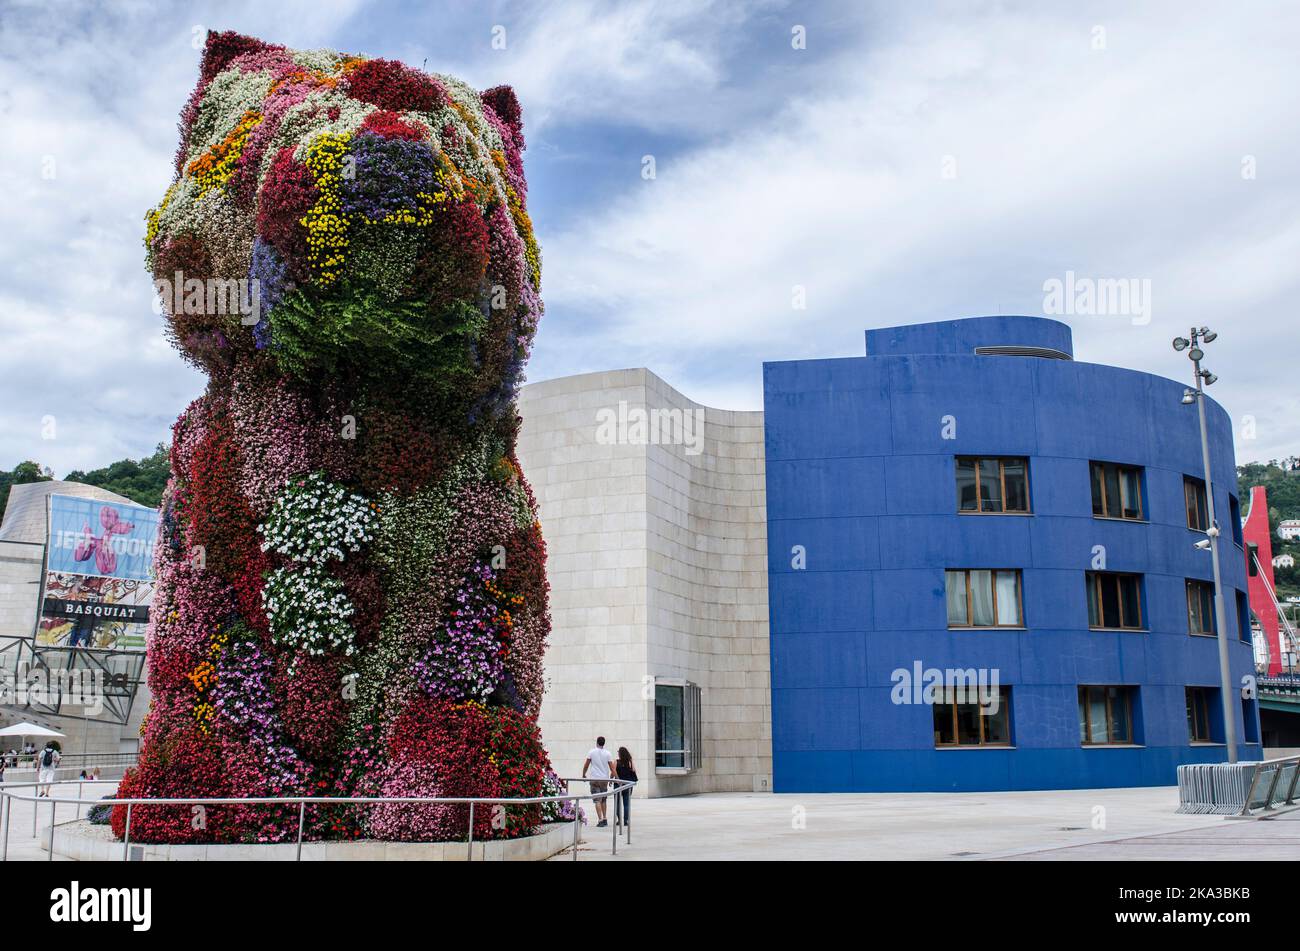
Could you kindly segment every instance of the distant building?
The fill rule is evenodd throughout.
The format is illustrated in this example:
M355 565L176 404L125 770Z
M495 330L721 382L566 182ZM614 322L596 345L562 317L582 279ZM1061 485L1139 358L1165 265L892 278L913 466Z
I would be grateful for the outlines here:
M1300 538L1300 519L1287 519L1280 522L1277 529L1277 535L1281 538L1288 541Z
M1293 556L1289 554L1284 554L1273 557L1272 562L1273 568L1291 568L1295 566L1295 560Z
M0 531L0 672L8 682L25 682L30 671L43 671L52 677L61 672L103 672L124 677L125 686L111 687L104 693L104 709L94 716L74 703L48 703L48 697L28 703L0 702L0 724L34 718L65 733L64 750L79 754L131 752L137 749L140 725L151 698L142 677L143 651L95 648L93 639L48 643L39 637L43 609L61 600L49 583L50 497L94 500L109 505L136 506L131 500L97 486L54 480L11 486ZM98 630L99 621L86 620L85 631ZM64 762L66 767L83 762L75 757Z

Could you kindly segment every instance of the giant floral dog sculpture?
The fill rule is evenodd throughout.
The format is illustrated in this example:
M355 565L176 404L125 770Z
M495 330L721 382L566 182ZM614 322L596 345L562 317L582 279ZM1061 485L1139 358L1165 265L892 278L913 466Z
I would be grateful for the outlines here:
M156 561L157 584L148 639L149 708L140 762L120 785L123 797L388 796L529 796L552 786L537 726L548 615L543 546L534 502L515 457L515 397L541 311L539 253L526 209L519 105L509 87L478 93L459 81L389 61L324 51L298 52L233 33L209 34L197 87L182 112L174 182L146 219L146 260L159 288L171 340L210 382L176 423ZM298 834L296 806L137 806L130 836L139 841L273 841ZM465 806L310 806L307 833L318 838L451 839L467 834ZM477 810L475 838L527 835L543 816L538 807ZM118 806L112 824L122 835L126 808Z

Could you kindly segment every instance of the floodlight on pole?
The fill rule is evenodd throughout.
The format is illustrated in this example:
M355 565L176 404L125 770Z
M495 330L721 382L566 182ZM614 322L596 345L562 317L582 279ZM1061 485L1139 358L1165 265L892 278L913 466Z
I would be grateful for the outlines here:
M1193 362L1195 389L1185 388L1182 400L1183 404L1197 403L1205 487L1209 521L1205 539L1196 544L1197 548L1208 547L1211 553L1214 589L1214 597L1225 747L1229 764L1238 761L1236 697L1233 688L1229 658L1228 635L1218 544L1220 531L1214 514L1215 510L1203 386L1213 383L1218 377L1199 366L1205 354L1198 344L1212 342L1218 335L1204 327L1198 329L1194 327L1190 331L1190 339L1179 337L1172 342L1176 351L1188 350L1188 357Z

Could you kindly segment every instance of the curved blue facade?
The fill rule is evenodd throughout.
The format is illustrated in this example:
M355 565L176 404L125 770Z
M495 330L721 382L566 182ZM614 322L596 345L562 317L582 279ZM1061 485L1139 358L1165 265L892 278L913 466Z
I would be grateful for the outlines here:
M1202 475L1196 406L1181 403L1184 384L1145 373L1073 361L1069 329L1059 322L1029 317L991 317L869 331L865 357L766 363L764 373L774 771L776 791L999 790L1173 784L1177 764L1224 759L1222 742L1191 742L1188 687L1198 688L1211 740L1223 740L1216 638L1189 634L1189 581L1212 578L1210 554L1194 546L1205 535L1189 528L1183 478ZM906 699L899 671L991 670L1010 691L1007 745L948 745L946 711ZM1206 401L1234 684L1254 670L1248 623L1243 621L1247 571L1237 532L1236 475L1229 416L1216 404ZM1018 571L1020 624L1001 628L950 628L946 571ZM1029 514L960 513L956 473L958 457L1027 459ZM1109 519L1093 515L1091 463L1118 463L1140 472L1142 520ZM1136 578L1140 630L1102 630L1090 622L1089 591L1103 604L1095 569ZM1113 688L1110 741L1094 745L1098 708L1080 687ZM1258 712L1234 695L1239 741L1258 738ZM1057 358L974 354L984 347L1057 351ZM1242 758L1255 758L1259 746L1243 745Z

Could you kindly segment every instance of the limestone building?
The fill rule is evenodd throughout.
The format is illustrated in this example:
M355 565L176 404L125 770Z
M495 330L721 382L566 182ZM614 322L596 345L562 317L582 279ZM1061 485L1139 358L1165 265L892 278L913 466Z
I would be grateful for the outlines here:
M639 770L638 796L661 796L710 791L766 791L772 784L763 427L761 412L737 412L700 407L644 368L576 375L528 385L521 390L519 459L536 495L547 546L553 628L546 660L547 692L540 716L543 736L558 773L576 777L597 734L604 734L612 751L628 746Z

